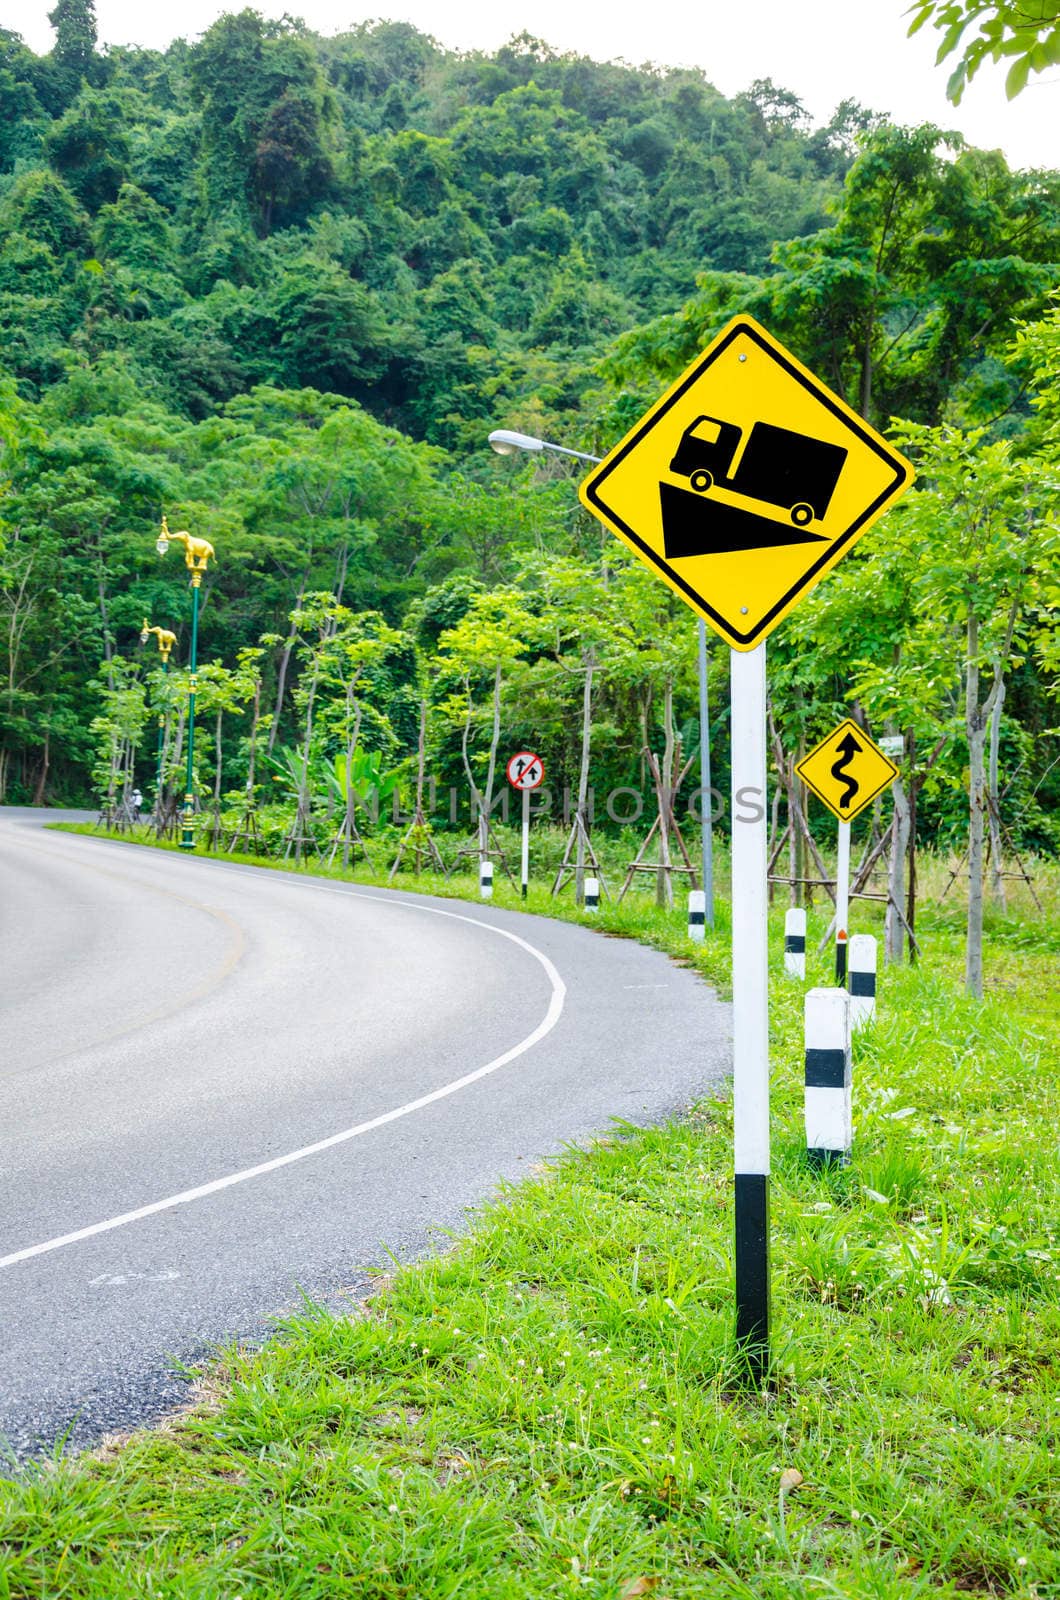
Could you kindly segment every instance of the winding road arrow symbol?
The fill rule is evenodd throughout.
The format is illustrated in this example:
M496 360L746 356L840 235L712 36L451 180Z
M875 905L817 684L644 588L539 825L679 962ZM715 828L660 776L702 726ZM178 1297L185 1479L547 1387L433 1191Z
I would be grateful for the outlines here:
M839 803L842 808L847 808L859 791L860 784L846 772L855 755L862 752L863 748L848 731L836 747L840 753L839 757L830 768L831 775L846 786L846 791L840 798Z

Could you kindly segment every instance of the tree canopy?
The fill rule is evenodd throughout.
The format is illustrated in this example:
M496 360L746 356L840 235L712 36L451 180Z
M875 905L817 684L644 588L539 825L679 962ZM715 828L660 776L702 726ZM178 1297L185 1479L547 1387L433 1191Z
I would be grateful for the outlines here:
M922 487L789 622L772 647L774 713L786 748L815 735L845 706L918 739L944 725L949 743L917 824L939 839L960 834L969 607L934 627L926 609L966 562L960 481L999 482L977 594L1021 579L1019 618L1006 648L1003 603L979 620L978 665L1007 677L1000 752L1019 773L1020 837L1055 846L1056 755L1053 509L1040 488L1056 470L1060 174L1016 171L942 127L900 127L848 99L818 128L786 87L763 79L726 98L700 72L589 61L523 34L495 52L448 52L407 24L367 23L330 38L247 9L220 17L194 45L98 51L92 0L58 0L54 50L37 57L10 31L0 33L0 800L84 799L133 772L151 782L144 717L161 714L175 760L189 619L183 573L153 554L160 516L209 538L218 552L202 590L203 695L213 727L202 753L201 797L290 791L307 817L413 762L425 703L427 760L436 779L489 791L498 715L513 743L547 738L557 794L646 781L647 754L693 748L697 713L689 616L579 510L569 466L551 456L500 462L485 445L498 424L602 454L735 311L751 311L878 428L900 424L925 463ZM179 634L169 680L137 642L145 616ZM917 7L919 24L945 19L950 50L983 6ZM716 731L716 780L725 781L724 717ZM1043 12L1033 49L1053 48Z

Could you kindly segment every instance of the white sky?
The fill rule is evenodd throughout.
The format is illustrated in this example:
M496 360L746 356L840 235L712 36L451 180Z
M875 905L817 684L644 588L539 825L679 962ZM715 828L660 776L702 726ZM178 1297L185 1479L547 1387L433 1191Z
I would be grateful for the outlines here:
M910 0L744 0L642 0L638 6L602 0L508 0L504 6L482 0L373 0L366 5L351 0L187 0L174 9L137 0L95 0L101 42L164 47L176 33L195 38L224 10L237 10L249 3L270 16L299 15L315 30L332 34L376 15L410 22L450 47L492 49L525 29L560 50L574 50L595 58L696 66L724 93L730 96L765 76L796 93L817 122L827 120L839 100L850 97L901 122L931 121L961 131L973 144L1003 149L1014 167L1060 166L1060 69L1035 78L1016 102L1005 101L1002 68L983 67L959 108L950 107L944 91L950 65L934 66L938 35L930 28L907 40L905 11ZM19 32L38 53L50 48L52 33L46 18L55 0L0 0L0 24Z

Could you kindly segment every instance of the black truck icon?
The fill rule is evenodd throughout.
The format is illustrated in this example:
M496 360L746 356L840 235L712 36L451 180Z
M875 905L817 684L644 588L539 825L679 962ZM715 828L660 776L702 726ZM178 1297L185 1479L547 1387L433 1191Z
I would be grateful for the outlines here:
M669 467L674 474L689 479L692 489L702 495L715 486L787 511L794 526L805 529L814 519L823 520L847 458L846 448L764 422L753 424L733 473L729 475L745 432L734 424L702 414L684 431Z

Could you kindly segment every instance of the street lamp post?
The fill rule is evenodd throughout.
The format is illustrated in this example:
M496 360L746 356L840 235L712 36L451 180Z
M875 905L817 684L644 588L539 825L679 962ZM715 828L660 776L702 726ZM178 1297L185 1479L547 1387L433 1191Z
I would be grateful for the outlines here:
M194 811L194 743L199 593L202 577L215 550L209 542L183 531L172 533L168 530L167 519L163 517L156 548L160 556L166 555L170 542L180 542L183 546L192 589L192 625L190 655L187 770L180 849L188 850L196 848L192 823Z
M705 623L698 619L698 656L701 774L701 852L706 927L714 926L711 771L710 755L708 678ZM487 440L496 453L507 456L520 451L530 453L547 452L598 464L603 458L510 430L493 430Z
M145 617L140 637L141 643L146 645L149 635L155 635L162 660L164 675L168 678L170 655L176 641L176 636L172 631L151 625ZM162 805L164 744L166 716L164 708L158 715L158 741L155 818L157 828Z

